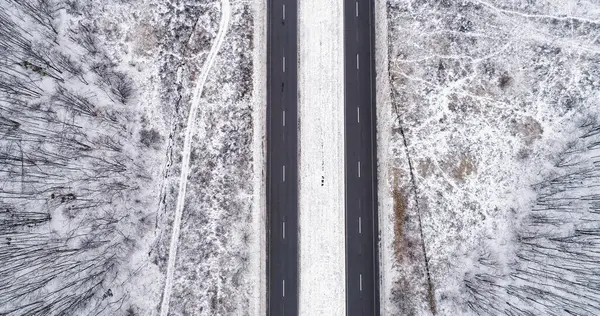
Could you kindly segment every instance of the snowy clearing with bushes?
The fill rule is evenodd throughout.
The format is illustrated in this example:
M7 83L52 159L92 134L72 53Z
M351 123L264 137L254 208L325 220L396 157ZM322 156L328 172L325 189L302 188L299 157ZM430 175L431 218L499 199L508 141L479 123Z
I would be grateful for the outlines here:
M385 230L382 247L392 264L384 263L384 310L391 315L507 315L597 315L600 307L598 250L600 246L598 196L594 191L598 181L598 116L600 112L600 6L590 1L459 1L389 0L387 7L387 40L389 100L380 114L393 120L382 133L389 134L388 147L381 149L389 159L380 162L387 175L385 194L391 203L383 203L382 216L393 223Z

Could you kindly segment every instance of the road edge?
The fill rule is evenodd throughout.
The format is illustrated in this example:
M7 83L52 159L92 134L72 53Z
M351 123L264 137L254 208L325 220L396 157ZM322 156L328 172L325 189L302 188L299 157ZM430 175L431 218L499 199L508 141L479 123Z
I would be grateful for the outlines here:
M256 268L250 271L257 271L258 275L251 276L254 302L251 302L252 309L250 313L257 316L266 315L266 304L267 300L266 293L267 272L266 255L267 250L266 229L267 222L266 207L266 149L266 127L267 87L266 78L267 72L266 68L267 58L266 34L267 22L266 9L268 0L254 0L252 5L254 19L253 20L253 102L253 155L253 220L252 225L255 238L254 243L259 246L258 259L255 253L252 265Z
M394 215L393 210L393 201L389 179L390 173L388 162L389 158L388 148L391 136L392 123L391 119L392 107L390 95L388 60L388 44L387 1L375 1L374 13L375 29L375 58L377 114L376 112L377 148L378 199L379 245L379 259L380 315L391 315L392 313L388 307L391 284L394 280L392 263L394 259L390 257L391 244L394 238L389 238L393 232Z

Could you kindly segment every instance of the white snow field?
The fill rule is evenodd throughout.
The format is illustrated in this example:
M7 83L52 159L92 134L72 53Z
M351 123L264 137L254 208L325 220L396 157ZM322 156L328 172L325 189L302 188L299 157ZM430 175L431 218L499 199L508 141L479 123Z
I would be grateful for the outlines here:
M173 224L171 241L170 242L168 266L160 312L160 316L167 316L169 308L177 251L181 222L185 199L188 177L190 173L190 162L192 135L195 131L197 126L194 123L197 113L205 82L212 67L217 53L222 45L228 27L230 16L230 5L229 0L221 0L221 18L218 33L196 84L189 113L182 156L183 158L180 176L179 189L175 214L175 219Z
M298 15L299 60L298 77L300 134L299 139L299 209L300 277L299 314L309 316L317 315L340 316L345 315L345 259L344 196L344 139L343 16L343 1L304 0L299 2Z

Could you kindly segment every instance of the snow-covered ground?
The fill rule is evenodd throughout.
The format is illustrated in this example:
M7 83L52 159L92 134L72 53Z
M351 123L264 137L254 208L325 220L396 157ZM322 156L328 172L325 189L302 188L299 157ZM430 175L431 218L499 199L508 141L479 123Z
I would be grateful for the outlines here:
M387 180L390 175L390 153L389 149L391 137L393 120L390 95L390 84L388 77L387 1L375 1L374 11L375 19L375 50L376 54L375 59L376 86L377 122L377 147L378 167L377 171L379 180L378 190L379 233L380 239L379 243L380 283L380 309L382 315L390 315L389 305L392 285L397 276L393 267L395 260L392 250L394 238L394 229L393 198L391 192L390 184Z
M255 207L255 178L260 170L254 170L255 139L253 121L255 114L253 91L253 3L246 1L231 1L231 15L228 30L205 85L193 123L197 126L192 136L190 162L190 174L187 185L178 250L175 266L173 289L169 311L173 315L245 315L257 307L259 295L256 291L261 272L258 261L261 255L260 242L264 236L255 229L261 209ZM173 24L169 29L197 25L195 36L184 37L187 44L171 56L181 57L181 71L168 73L181 84L179 89L173 91L173 101L181 100L181 114L187 115L196 81L208 55L208 50L217 37L221 12L221 1L213 1L199 4L202 8L199 14L186 13L182 17L169 19ZM174 203L173 186L167 195L167 205ZM165 238L162 244L165 256L169 239ZM175 37L173 46L178 45Z
M215 58L222 44L229 26L229 22L231 11L229 0L221 0L221 14L218 33L213 43L207 58L201 71L192 96L185 134L179 185L179 189L175 211L175 217L172 228L172 234L169 249L169 256L166 276L160 311L160 316L168 316L169 306L173 283L173 277L177 253L181 224L182 215L184 206L188 179L190 172L190 162L192 135L198 130L195 121L203 91L204 85L209 74L212 69ZM191 35L196 37L196 34Z
M254 286L251 291L253 300L248 311L248 315L266 315L266 262L267 258L266 231L266 173L266 126L267 86L266 82L267 48L266 42L267 38L267 0L253 0L254 13L253 50L253 138L253 181L254 185L253 198L253 214L252 229L256 237L253 240L249 268L250 273L249 282Z
M2 48L0 106L0 146L2 153L0 184L0 224L2 284L10 286L0 289L0 313L10 315L36 314L51 315L63 314L128 315L149 314L160 296L161 273L148 254L154 248L156 207L164 148L163 118L154 110L160 106L155 63L156 49L153 44L154 31L135 17L143 16L149 8L142 3L132 8L131 4L81 0L77 1L1 1L2 13ZM13 177L17 165L20 178ZM6 162L22 160L19 164Z
M381 119L380 133L391 133L391 137L384 140L382 171L382 213L391 223L383 223L384 293L384 306L387 315L427 315L435 312L440 315L475 314L480 303L492 315L532 313L542 315L556 313L561 308L571 308L569 289L579 289L569 280L590 278L586 274L572 269L551 271L531 260L526 249L546 245L557 255L542 258L549 264L561 257L577 262L577 256L561 253L562 246L551 248L554 239L539 244L531 239L526 244L521 236L531 237L532 230L537 227L539 235L534 237L552 236L548 226L531 226L533 213L546 194L535 185L562 171L556 170L567 144L578 141L582 118L600 114L600 44L599 39L600 5L593 1L504 1L498 0L432 1L389 0L387 8L387 45L391 109L384 103L379 115L386 116L391 111L394 122L390 129ZM600 300L596 292L585 288L585 298L597 304ZM545 284L539 273L561 277ZM571 218L573 227L580 225L575 215L559 221ZM589 308L576 314L594 314L595 309ZM554 282L568 284L571 288L556 287ZM524 296L539 300L531 305Z
M345 315L345 240L344 201L344 140L343 15L343 3L339 1L306 0L299 2L298 12L299 66L298 70L299 110L299 186L300 292L299 303L300 315Z

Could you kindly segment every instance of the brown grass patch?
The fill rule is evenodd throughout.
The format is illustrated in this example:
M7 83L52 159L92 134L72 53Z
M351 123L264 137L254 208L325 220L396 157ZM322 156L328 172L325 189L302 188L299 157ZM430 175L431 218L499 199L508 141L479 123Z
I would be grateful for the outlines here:
M473 157L469 155L465 155L461 157L458 165L454 170L453 175L454 173L454 178L460 181L464 181L466 177L472 174L476 171L476 169Z
M432 282L428 282L427 285L427 297L430 309L430 310L434 316L435 315L437 314L437 309L436 305L435 294Z
M404 257L403 252L407 249L404 249L408 246L404 230L404 224L406 215L407 201L406 189L395 186L393 191L394 211L395 218L394 229L394 244L395 254L398 261L401 262Z
M397 261L402 262L405 257L406 249L408 245L404 229L407 215L408 199L406 188L399 186L399 171L396 170L393 174L393 206L395 218L394 227L394 250Z
M419 233L418 214L415 214L413 209L411 214L411 207L417 207L411 203L411 190L407 183L402 181L403 175L400 170L393 170L393 184L392 189L394 218L394 241L393 245L394 253L397 262L403 266L406 274L400 277L397 286L402 287L408 286L397 300L403 312L408 315L413 314L415 302L420 301L428 305L432 314L436 315L436 305L434 288L430 278L428 265L424 247L422 237Z

